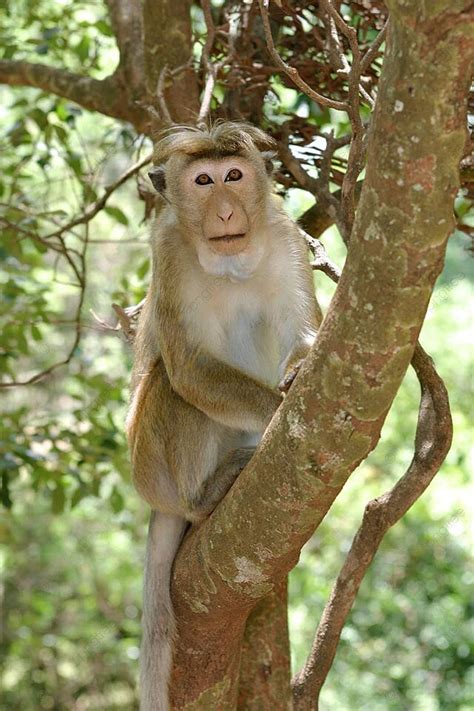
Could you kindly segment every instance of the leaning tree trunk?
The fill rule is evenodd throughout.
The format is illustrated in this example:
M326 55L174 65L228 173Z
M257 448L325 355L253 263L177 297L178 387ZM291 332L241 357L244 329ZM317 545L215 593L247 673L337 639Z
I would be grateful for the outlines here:
M320 523L352 471L377 443L384 420L412 356L434 283L442 267L447 238L453 225L452 202L458 186L458 166L465 140L465 99L468 87L466 67L472 60L471 26L464 26L460 12L470 4L441 2L420 8L418 1L389 2L392 15L386 54L367 158L367 172L343 275L314 349L269 430L262 447L212 517L188 536L179 552L173 580L173 598L180 623L172 684L172 699L176 708L235 709L239 701L239 678L245 679L253 662L241 659L247 620L259 602L265 598L296 563L301 547ZM269 674L266 698L278 697L281 678ZM271 641L279 635L267 630L266 637ZM242 708L249 707L241 688Z

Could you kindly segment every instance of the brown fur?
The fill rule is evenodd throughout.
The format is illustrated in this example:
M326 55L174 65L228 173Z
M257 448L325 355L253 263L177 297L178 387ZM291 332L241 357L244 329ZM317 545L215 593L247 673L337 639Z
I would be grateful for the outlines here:
M261 130L251 125L234 122L217 122L207 130L184 126L175 126L161 134L161 140L157 143L154 153L154 163L164 163L173 155L180 154L191 156L200 156L215 157L233 155L256 150L260 152L275 149L275 141Z
M166 162L158 183L168 202L155 225L152 238L153 258L152 280L137 332L128 429L134 485L154 511L148 542L144 608L144 637L142 651L142 711L165 711L175 625L169 594L171 565L187 521L198 521L211 513L245 465L282 399L277 386L288 368L308 351L308 337L315 333L320 319L307 252L295 225L274 203L262 150L272 147L272 140L255 127L223 122L206 131L181 127L165 135L156 148L155 159ZM212 183L203 186L196 183L196 174L208 176ZM240 170L242 177L234 182L227 178Z

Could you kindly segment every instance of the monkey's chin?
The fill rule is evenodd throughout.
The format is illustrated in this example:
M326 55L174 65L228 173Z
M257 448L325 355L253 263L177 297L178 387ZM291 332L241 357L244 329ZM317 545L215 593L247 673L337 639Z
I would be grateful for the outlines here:
M228 278L232 281L242 281L251 277L257 270L262 260L265 250L264 244L259 243L257 247L251 246L246 250L241 250L236 253L218 253L210 249L202 241L198 247L198 260L203 270L209 275Z

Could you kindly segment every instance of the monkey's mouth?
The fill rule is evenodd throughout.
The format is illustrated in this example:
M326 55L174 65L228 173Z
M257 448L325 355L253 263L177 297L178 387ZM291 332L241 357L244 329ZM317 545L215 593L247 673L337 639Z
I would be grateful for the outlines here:
M240 239L245 238L246 234L247 233L237 233L239 234L220 235L222 236L209 237L210 241L217 242L226 242L228 243L240 240Z

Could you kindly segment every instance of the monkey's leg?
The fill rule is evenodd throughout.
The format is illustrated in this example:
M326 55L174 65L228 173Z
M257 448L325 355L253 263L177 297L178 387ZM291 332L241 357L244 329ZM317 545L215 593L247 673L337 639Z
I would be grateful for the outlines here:
M188 519L189 505L208 477L217 468L224 429L210 420L205 414L182 399L171 387L162 361L158 361L136 408L137 415L133 427L133 441L132 460L134 484L140 494L149 504L151 508Z
M248 463L252 457L255 451L255 447L244 447L230 451L225 458L216 469L205 481L199 491L197 491L195 497L189 504L192 515L192 520L201 520L209 515L226 494L233 484L240 473Z

